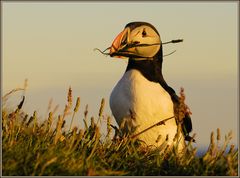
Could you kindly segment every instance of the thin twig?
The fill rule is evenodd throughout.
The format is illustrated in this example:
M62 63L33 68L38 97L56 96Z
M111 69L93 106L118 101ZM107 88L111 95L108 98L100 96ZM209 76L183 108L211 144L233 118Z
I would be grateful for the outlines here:
M173 40L166 42L161 43L164 45L164 44L175 43L183 42L183 39L179 39L175 40Z
M3 101L4 100L11 94L18 91L24 90L24 88L18 88L14 89L9 92L2 97Z
M154 127L161 125L165 125L165 122L173 118L175 118L175 116L171 116L173 117L170 117L160 121L157 123L151 126L136 134L130 137L133 138L134 138L147 131L150 129L152 129Z
M168 56L176 52L176 50L174 50L174 51L168 54L162 56L164 57Z

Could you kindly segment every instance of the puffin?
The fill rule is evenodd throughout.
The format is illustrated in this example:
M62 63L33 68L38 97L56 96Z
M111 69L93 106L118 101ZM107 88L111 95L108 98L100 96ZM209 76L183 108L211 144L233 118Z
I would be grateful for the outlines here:
M175 116L175 108L179 107L179 98L175 92L174 89L169 86L164 79L162 71L163 55L162 43L160 35L155 27L151 24L147 22L132 22L127 24L123 30L117 36L111 44L109 55L114 58L128 59L128 63L125 72L113 89L111 93L109 102L112 113L117 123L125 133L131 133L137 135L137 138L150 146L159 147L161 144L166 143L170 146L178 144L178 150L182 150L186 145L186 140L189 140L189 134L192 130L192 123L189 114L187 114L181 125L182 131L178 132L178 123ZM178 140L174 139L177 133L180 133ZM156 124L164 120L162 124Z

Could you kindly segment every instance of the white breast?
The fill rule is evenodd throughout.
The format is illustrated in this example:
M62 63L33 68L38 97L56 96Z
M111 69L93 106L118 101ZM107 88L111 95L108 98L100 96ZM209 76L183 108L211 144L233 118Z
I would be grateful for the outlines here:
M141 131L166 118L174 116L173 103L170 96L167 91L164 90L159 83L152 82L148 80L137 70L133 69L126 72L117 84L113 90L110 97L110 107L115 118L118 124L120 125L124 118L131 119L130 110L134 113L135 120L134 123L137 127L136 133ZM160 145L165 139L168 134L168 139L170 144L171 144L176 133L177 129L175 119L170 119L172 120L167 121L165 125L158 126L151 129L138 136L139 138L149 145ZM160 134L161 135L161 139L157 144L156 141Z

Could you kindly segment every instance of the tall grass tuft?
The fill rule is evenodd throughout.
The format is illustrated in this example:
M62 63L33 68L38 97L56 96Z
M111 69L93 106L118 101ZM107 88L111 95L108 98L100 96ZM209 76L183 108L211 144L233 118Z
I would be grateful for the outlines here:
M72 123L76 113L79 111L80 103L80 97L77 98L75 107L71 108L73 99L71 86L68 92L67 103L63 112L56 114L56 109L49 108L45 119L40 120L36 111L31 115L26 113L22 110L24 102L23 98L14 110L3 108L2 113L2 175L7 176L81 176L87 175L90 176L109 176L132 175L139 176L148 175L173 176L177 175L182 176L210 176L215 175L238 176L238 148L230 144L230 142L233 136L231 131L226 135L222 143L220 129L217 129L216 138L214 132L211 133L208 150L201 156L197 156L197 148L189 142L184 151L184 155L179 157L176 152L165 143L154 149L146 145L136 138L129 135L122 135L117 126L112 125L112 119L110 115L103 119L105 115L104 111L105 103L104 99L101 100L98 116L89 116L88 109L88 105L86 105L83 118L75 118L84 120L84 128L72 127ZM106 124L106 133L105 138L100 131L100 121ZM71 117L70 129L66 132L64 128L68 116ZM57 119L57 125L53 124L54 119ZM73 112L72 117L68 114ZM110 136L112 132L114 137ZM11 93L6 96L10 97ZM98 118L96 122L95 118Z

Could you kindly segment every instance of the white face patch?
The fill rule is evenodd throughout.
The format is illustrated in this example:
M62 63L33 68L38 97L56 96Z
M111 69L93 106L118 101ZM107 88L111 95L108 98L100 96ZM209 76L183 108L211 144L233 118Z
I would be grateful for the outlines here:
M140 26L134 29L130 32L128 37L128 41L131 45L132 43L136 44L138 44L141 46L137 46L132 49L136 55L148 58L151 57L153 57L159 50L161 45L161 41L160 37L151 27L143 25L144 26ZM147 46L144 46L145 45Z

